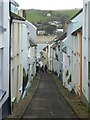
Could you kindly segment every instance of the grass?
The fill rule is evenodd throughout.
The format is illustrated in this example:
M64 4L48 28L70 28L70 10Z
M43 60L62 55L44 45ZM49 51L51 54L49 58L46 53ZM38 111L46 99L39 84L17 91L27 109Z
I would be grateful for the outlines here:
M56 15L60 15L67 16L71 17L77 13L80 9L74 9L70 10L63 10L53 11L53 14Z
M49 20L48 17L43 15L40 11L36 10L31 10L29 11L30 10L26 11L26 16L28 21L29 20L31 22L37 22L44 21L48 21Z
M29 19L29 21L34 23L37 22L43 21L44 22L48 22L51 18L55 16L58 17L68 16L70 18L77 13L80 9L64 10L57 10L49 11L41 10L29 9L31 10L26 10L26 16L28 21ZM48 13L49 12L53 15L50 17L46 16L45 13Z

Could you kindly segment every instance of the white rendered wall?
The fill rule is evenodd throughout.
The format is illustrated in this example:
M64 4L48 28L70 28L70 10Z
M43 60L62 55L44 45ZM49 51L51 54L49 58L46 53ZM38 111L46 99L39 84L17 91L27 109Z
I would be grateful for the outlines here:
M5 32L0 32L0 41L3 41L1 42L0 43L0 51L1 55L0 58L1 60L0 61L3 61L1 63L2 65L0 67L0 71L2 75L2 79L0 76L0 88L6 91L6 95L4 97L2 101L0 101L0 108L1 106L7 99L9 95L9 8L8 7L9 5L8 0L7 2L3 2L3 17L2 15L3 22L2 26L7 29L6 30Z
M89 53L90 45L89 47L90 43L90 13L89 15L90 11L90 0L85 0L83 6L84 16L83 31L83 35L82 50L82 70L83 74L82 75L82 85L83 85L82 89L83 93L87 100L88 101L90 102L90 97L89 99L90 94L89 89L90 91L88 84L89 83L88 76L88 62L90 62L90 51Z
M11 83L12 83L11 87L11 91L12 101L14 97L15 99L16 97L16 102L18 102L22 94L22 90L23 76L23 59L22 55L23 57L22 45L22 41L23 25L21 23L13 22L12 25L12 47L13 45L12 50L12 62L11 60L12 64L12 79Z
M76 93L81 94L79 92L80 88L80 37L78 33L77 36L73 36L73 67L72 65L73 69L72 72L73 70L72 75L72 82L74 89ZM77 54L78 52L79 54ZM75 53L75 54L74 55L74 53Z

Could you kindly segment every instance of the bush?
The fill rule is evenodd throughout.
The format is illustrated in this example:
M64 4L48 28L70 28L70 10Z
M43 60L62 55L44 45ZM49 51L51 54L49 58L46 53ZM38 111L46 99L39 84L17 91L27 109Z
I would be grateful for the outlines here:
M56 29L56 27L57 26L48 24L45 28L45 32L48 34L53 34L53 33Z

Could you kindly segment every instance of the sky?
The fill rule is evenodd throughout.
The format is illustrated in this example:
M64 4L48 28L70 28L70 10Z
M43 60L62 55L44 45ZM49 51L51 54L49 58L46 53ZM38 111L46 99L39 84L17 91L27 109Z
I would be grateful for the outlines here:
M48 10L54 10L69 9L82 8L83 6L83 0L15 0L19 5L19 9L33 9Z

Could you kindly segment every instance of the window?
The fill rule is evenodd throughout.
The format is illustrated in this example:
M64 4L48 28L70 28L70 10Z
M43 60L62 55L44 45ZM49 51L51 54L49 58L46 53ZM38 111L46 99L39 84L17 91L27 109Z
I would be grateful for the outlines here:
M88 78L90 81L90 62L88 62Z
M4 0L0 0L0 32L2 32L6 31L6 28L3 27L3 2L2 1Z
M86 35L87 23L87 4L85 4L85 14L84 18L85 16L84 25L84 36L86 39Z
M3 21L2 17L3 19L3 4L2 0L0 0L0 28L2 25Z

